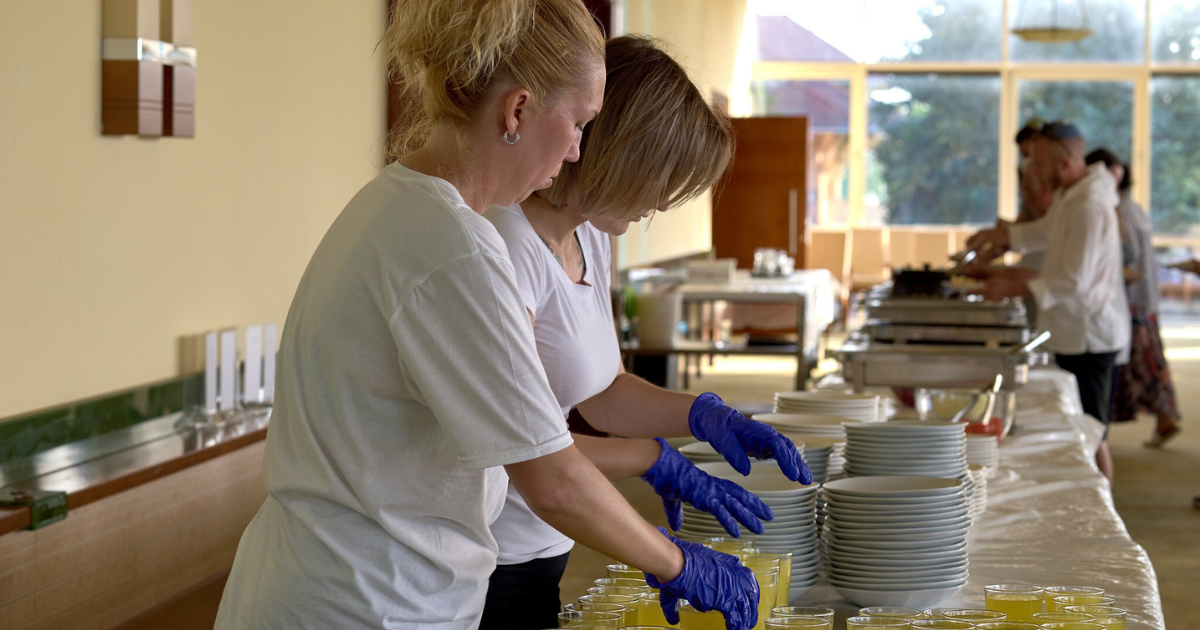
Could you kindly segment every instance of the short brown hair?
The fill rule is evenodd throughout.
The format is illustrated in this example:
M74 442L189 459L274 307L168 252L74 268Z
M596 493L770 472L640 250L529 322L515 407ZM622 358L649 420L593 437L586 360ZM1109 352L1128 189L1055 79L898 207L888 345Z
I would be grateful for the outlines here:
M676 205L706 191L722 175L733 153L733 132L727 117L716 112L705 100L682 67L649 38L624 36L609 40L606 47L607 78L602 109L584 132L578 162L565 164L551 187L540 194L554 207L561 207L572 193L585 214L603 214L628 218L665 204Z
M447 122L460 128L470 125L497 79L509 79L529 90L540 107L548 107L563 90L580 84L588 62L600 63L603 55L603 33L580 0L399 0L381 45L391 78L401 86L402 115L397 127L390 132L388 156L392 161L421 146L433 124Z

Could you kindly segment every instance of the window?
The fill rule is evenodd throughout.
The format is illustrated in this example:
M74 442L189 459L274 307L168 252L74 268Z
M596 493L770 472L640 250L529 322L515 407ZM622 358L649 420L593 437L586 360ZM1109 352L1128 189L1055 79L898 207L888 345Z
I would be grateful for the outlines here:
M784 87L833 81L851 97L835 131L823 131L837 140L825 181L837 181L819 193L819 222L878 225L979 223L1016 216L1018 202L1016 132L1027 118L1069 119L1081 128L1091 148L1106 147L1131 164L1133 199L1149 210L1156 232L1200 237L1200 182L1192 173L1200 166L1200 0L819 0L747 0L759 28L752 74L754 112L802 114L779 104ZM1081 41L1065 43L1027 42L1011 34L1013 28L1085 26L1095 32Z
M1200 223L1200 181L1195 177L1200 161L1200 125L1197 120L1200 109L1200 77L1160 77L1153 78L1152 89L1151 199L1150 214L1155 232L1175 234L1199 234L1197 227Z
M1200 2L1188 1L1155 0L1152 4L1152 51L1154 62L1193 64L1200 63Z
M997 216L1000 78L989 76L923 74L919 75L871 75L867 83L870 102L867 173L864 221L869 223L923 224L991 223Z
M1132 125L1133 87L1131 83L1115 82L1042 81L1022 81L1019 86L1020 118L1021 123L1035 116L1047 120L1070 120L1080 129L1087 141L1088 150L1106 148L1118 156L1122 161L1129 162L1132 154Z

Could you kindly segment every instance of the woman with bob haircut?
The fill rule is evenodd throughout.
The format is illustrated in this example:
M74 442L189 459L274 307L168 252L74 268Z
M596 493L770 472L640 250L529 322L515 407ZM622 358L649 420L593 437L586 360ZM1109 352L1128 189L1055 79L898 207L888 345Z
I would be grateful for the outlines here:
M662 498L672 530L682 525L682 501L713 514L736 537L739 523L760 534L763 520L773 517L770 508L735 483L706 475L661 438L692 435L709 443L743 474L751 472L748 456L775 458L786 476L810 484L812 477L792 442L769 426L746 419L711 393L696 396L666 391L622 370L609 293L610 263L609 235L625 234L631 223L708 191L726 168L732 153L732 129L727 119L713 110L679 64L647 38L624 36L607 41L604 106L582 135L579 161L565 165L553 185L514 205L490 208L485 214L503 237L513 263L520 296L533 322L538 354L564 416L574 406L594 428L626 439L575 436L576 446L612 480L642 476ZM503 513L491 527L499 546L498 566L492 576L480 630L535 630L553 626L559 606L559 584L573 540L539 518L516 486L510 488ZM675 597L664 589L660 600L668 621L676 622ZM656 588L660 582L650 575L647 581Z
M300 281L282 334L277 398L264 456L266 500L241 538L215 628L427 628L471 630L477 626L498 548L489 528L503 506L509 480L540 518L587 545L660 578L664 590L727 613L735 630L751 627L757 598L752 574L730 557L666 538L640 517L574 445L541 366L504 243L481 213L491 205L510 205L549 185L564 161L577 160L582 129L602 106L604 76L602 35L580 0L404 0L398 5L381 46L393 76L421 111L406 132L395 135L394 161L352 199L326 232Z

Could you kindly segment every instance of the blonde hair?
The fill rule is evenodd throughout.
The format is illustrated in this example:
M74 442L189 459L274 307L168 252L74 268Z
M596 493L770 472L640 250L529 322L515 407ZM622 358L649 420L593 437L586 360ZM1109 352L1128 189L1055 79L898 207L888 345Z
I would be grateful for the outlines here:
M624 36L609 40L606 47L607 78L602 109L585 130L581 144L581 157L576 163L565 163L550 189L537 193L555 207L561 207L571 198L585 214L606 215L627 219L664 204L673 206L697 196L714 184L727 167L733 153L733 135L729 119L715 111L704 99L683 68L649 38Z
M449 123L460 129L470 125L497 80L510 80L529 90L540 107L549 107L564 90L580 84L589 61L599 64L603 58L603 33L580 0L400 0L381 44L391 79L401 86L401 115L389 138L388 156L392 161L420 147L434 124Z

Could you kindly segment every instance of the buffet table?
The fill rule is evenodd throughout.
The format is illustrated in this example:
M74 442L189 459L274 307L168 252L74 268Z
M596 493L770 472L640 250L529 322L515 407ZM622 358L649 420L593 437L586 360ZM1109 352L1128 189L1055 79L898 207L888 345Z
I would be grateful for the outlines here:
M1073 375L1055 368L1031 370L1028 384L1019 391L1015 429L1000 447L1000 466L997 475L989 480L987 509L973 528L969 538L970 578L966 587L939 607L983 608L985 584L1021 582L1042 585L1098 585L1117 600L1116 605L1128 610L1128 629L1164 629L1164 622L1155 572L1145 551L1131 539L1115 509L1107 483L1096 469L1092 455L1103 434L1103 425L1082 413ZM838 626L858 609L823 582L794 603L824 605L837 609Z

